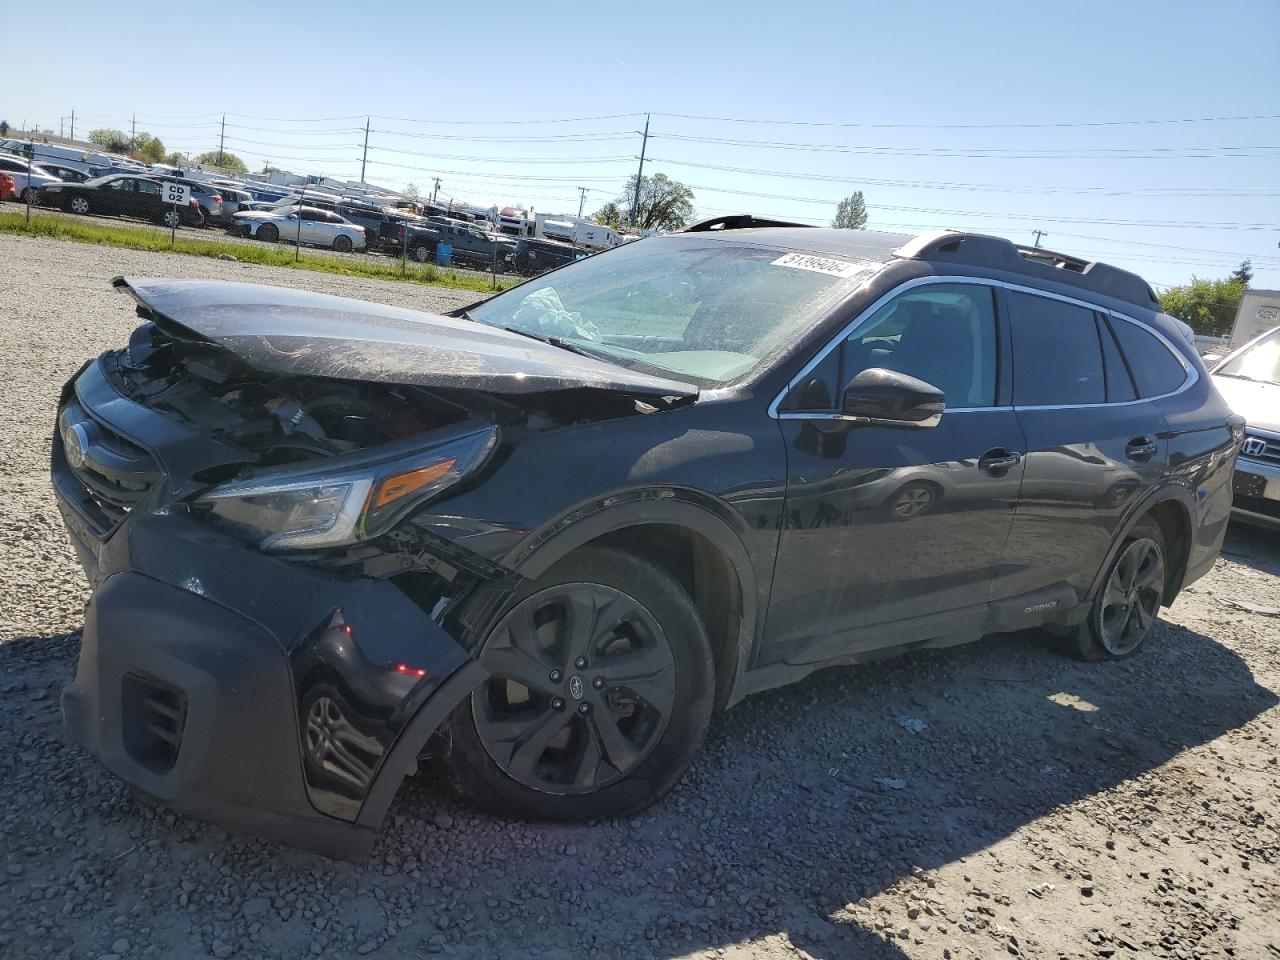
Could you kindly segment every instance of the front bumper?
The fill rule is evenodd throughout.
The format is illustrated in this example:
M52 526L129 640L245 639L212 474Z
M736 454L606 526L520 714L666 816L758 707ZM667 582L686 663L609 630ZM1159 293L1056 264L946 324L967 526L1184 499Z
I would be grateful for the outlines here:
M73 738L125 781L168 804L225 826L347 859L364 855L402 779L415 769L418 752L434 730L483 677L479 665L427 609L448 609L466 586L438 579L436 603L415 602L390 579L330 572L263 554L191 517L181 504L163 506L146 494L119 521L94 510L92 491L69 466L60 433L54 435L52 468L55 493L70 539L92 585L77 673L61 698L65 725ZM109 470L110 453L122 438L141 446L142 425L156 415L118 395L100 404L102 382L92 364L77 382L76 399L109 437L100 451L98 432L83 431L89 447L75 456ZM150 451L159 463L184 445L180 436Z
M1242 456L1238 458L1233 480L1233 499L1232 518L1248 523L1280 530L1280 464Z

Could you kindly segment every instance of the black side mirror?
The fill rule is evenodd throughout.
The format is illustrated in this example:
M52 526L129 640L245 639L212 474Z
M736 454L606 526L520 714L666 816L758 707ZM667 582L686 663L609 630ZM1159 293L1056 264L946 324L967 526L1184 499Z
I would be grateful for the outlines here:
M845 389L842 399L842 414L872 424L888 426L933 427L939 423L945 404L944 393L929 383L903 373L882 368L869 368L856 375Z

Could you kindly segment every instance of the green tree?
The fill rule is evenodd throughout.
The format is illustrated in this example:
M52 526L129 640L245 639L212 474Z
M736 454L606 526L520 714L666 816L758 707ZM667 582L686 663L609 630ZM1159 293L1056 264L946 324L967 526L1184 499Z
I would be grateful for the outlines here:
M1189 284L1169 288L1159 297L1164 312L1190 325L1197 334L1212 336L1221 336L1230 333L1246 285L1234 274L1229 278L1210 280L1193 277Z
M598 211L591 215L591 219L601 225L617 230L622 224L623 215L618 203L611 201L602 206Z
M144 131L137 135L133 152L135 158L148 163L158 163L162 162L166 154L163 142L158 138Z
M129 148L129 137L119 130L104 128L91 131L88 137L89 142L103 147L106 151L114 153L126 153Z
M1251 281L1253 276L1251 261L1248 259L1244 259L1237 269L1231 273L1231 278L1241 283L1243 287L1247 288Z
M271 165L269 161L264 163L261 173L266 174L281 172L284 172L279 168Z
M688 223L693 213L693 191L687 186L658 173L651 176L639 178L639 195L631 220L631 226L637 229L678 230ZM637 175L629 179L625 192L614 202L620 207L629 209L636 195Z
M248 167L241 158L225 150L219 156L219 151L212 150L201 154L194 158L193 163L218 166L237 173L248 173Z
M173 151L164 158L164 163L177 168L181 168L187 166L189 161L181 152Z
M835 217L831 224L834 228L857 229L865 229L868 217L862 191L857 191L839 202Z

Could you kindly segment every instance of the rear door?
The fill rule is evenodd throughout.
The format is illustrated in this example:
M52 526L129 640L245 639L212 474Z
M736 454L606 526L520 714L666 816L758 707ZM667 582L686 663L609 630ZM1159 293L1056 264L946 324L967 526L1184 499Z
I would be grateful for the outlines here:
M105 185L105 189L101 191L105 204L105 212L116 215L129 216L145 216L139 210L139 203L136 189L138 181L134 178L128 177L122 177Z
M1162 479L1167 463L1166 421L1157 405L1140 397L1105 313L1083 302L1019 288L1001 290L1013 336L1013 402L1028 446L1021 496L1004 559L1008 575L999 586L1004 597L1050 588L1073 592L1078 599L1085 596L1131 506Z
M812 663L868 649L942 636L978 636L1013 518L1022 474L1023 435L1008 399L1007 339L997 318L994 290L986 284L948 281L913 285L880 305L795 383L777 411L788 454L785 508L766 629L765 662ZM858 372L875 367L897 370L930 383L945 392L945 410L935 427L879 426L846 422L838 411L843 388Z
M155 218L160 216L164 213L163 190L159 183L145 180L135 180L135 186L137 215L148 218Z

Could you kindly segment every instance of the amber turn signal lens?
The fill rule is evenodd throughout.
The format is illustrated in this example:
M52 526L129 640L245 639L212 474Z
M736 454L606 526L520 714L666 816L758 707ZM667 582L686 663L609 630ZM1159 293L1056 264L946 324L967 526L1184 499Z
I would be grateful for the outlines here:
M451 458L429 466L388 477L378 485L371 502L371 509L377 509L415 492L445 476L455 465L457 459Z

